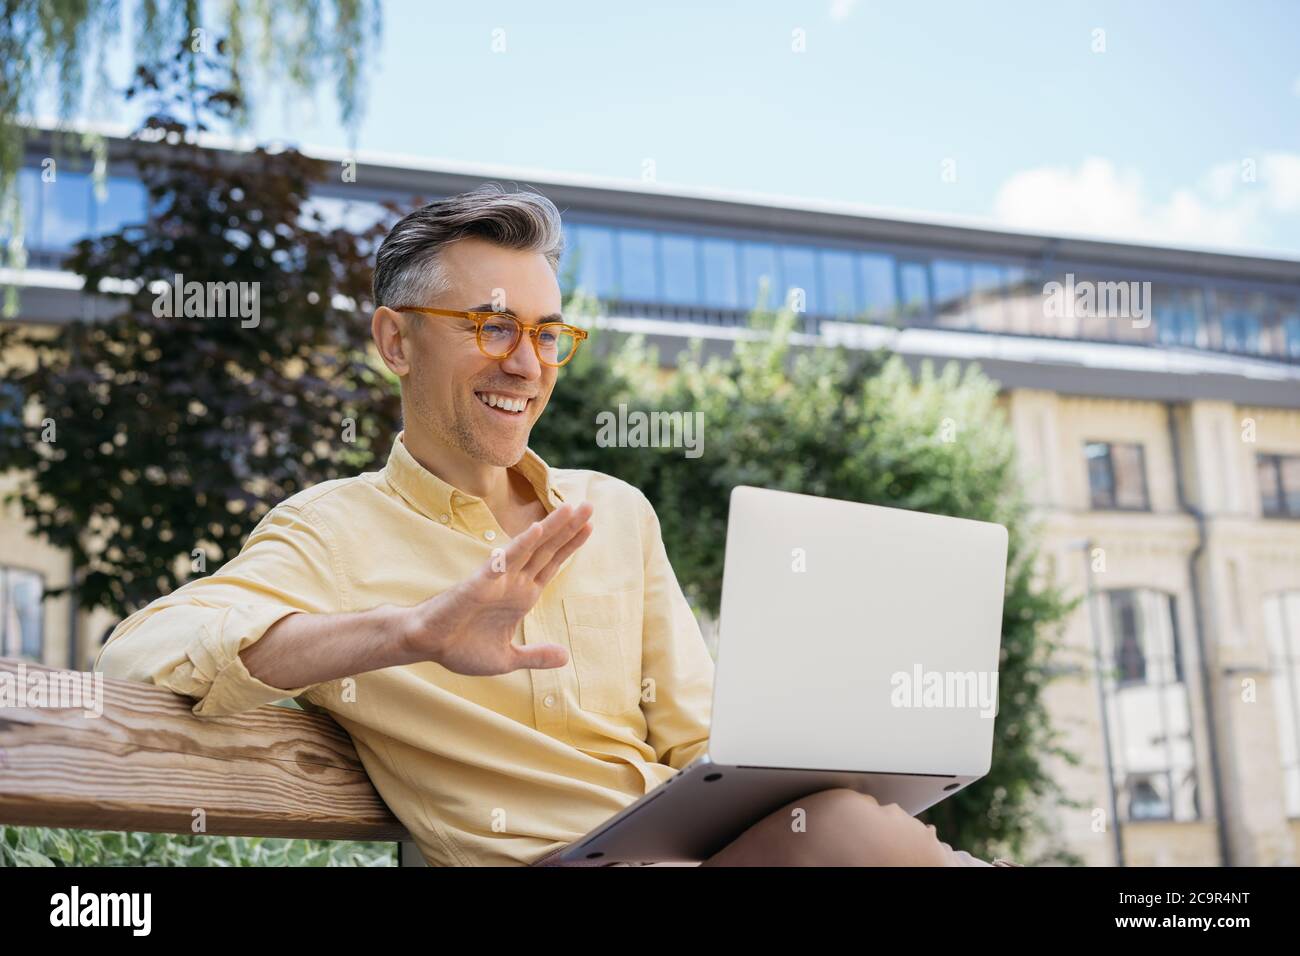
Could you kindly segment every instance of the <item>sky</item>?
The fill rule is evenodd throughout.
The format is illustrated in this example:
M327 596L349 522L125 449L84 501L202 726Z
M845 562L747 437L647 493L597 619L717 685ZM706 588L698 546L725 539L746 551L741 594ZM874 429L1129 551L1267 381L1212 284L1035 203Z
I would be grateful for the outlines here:
M870 2L866 0L805 0L801 2L440 2L395 0L384 4L382 37L367 69L363 119L353 139L340 124L330 89L306 99L258 86L257 137L383 153L534 168L642 182L652 172L656 188L687 186L861 204L923 218L962 219L1032 231L1300 257L1300 3L1295 0L1128 0L1124 2Z

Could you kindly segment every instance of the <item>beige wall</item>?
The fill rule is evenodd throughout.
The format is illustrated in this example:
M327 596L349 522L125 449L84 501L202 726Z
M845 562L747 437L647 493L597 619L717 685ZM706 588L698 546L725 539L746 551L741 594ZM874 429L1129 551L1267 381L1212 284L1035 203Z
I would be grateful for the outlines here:
M1005 407L1017 438L1024 473L1044 531L1045 568L1073 595L1086 589L1088 565L1079 543L1089 540L1105 563L1093 576L1096 589L1145 587L1173 595L1191 714L1201 816L1198 822L1121 823L1129 865L1216 864L1219 858L1210 749L1211 709L1234 864L1277 865L1297 862L1298 821L1286 819L1270 664L1263 634L1263 606L1267 595L1300 588L1300 521L1262 518L1255 466L1256 452L1300 453L1300 412L1197 401L1174 409L1187 503L1205 512L1205 544L1196 564L1210 687L1204 687L1191 563L1200 538L1197 519L1180 508L1168 406L1159 403L1070 397L1043 391L1017 390L1005 394ZM1050 815L1063 842L1091 864L1111 864L1114 858L1091 622L1083 605L1067 621L1056 666L1061 673L1045 697L1065 745L1080 756L1079 766L1057 765L1054 774L1068 795L1084 806L1051 808ZM1142 443L1151 512L1107 512L1090 510L1084 443L1091 440Z

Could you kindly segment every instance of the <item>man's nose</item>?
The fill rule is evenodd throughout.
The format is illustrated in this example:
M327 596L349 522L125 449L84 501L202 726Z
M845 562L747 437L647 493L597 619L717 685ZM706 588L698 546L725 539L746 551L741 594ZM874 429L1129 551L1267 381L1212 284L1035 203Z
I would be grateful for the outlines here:
M541 377L541 366L531 340L527 335L523 334L515 350L502 361L502 369L511 374L529 380L535 380Z

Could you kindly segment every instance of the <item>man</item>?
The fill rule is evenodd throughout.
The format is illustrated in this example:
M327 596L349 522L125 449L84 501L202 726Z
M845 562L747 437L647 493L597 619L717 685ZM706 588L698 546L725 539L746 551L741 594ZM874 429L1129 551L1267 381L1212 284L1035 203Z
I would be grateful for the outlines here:
M557 273L562 241L556 206L539 194L487 187L421 207L396 223L377 253L372 334L379 356L401 381L403 427L382 470L309 488L275 507L251 533L241 553L212 575L193 581L121 622L96 662L109 676L150 681L196 699L197 716L230 715L290 696L329 714L349 733L375 786L432 865L534 864L547 858L674 774L706 749L714 666L666 556L656 515L641 491L602 473L550 468L526 446L560 373L587 334L563 323ZM974 864L900 809L841 788L798 800L809 826L795 834L789 825L791 806L759 822L706 864Z

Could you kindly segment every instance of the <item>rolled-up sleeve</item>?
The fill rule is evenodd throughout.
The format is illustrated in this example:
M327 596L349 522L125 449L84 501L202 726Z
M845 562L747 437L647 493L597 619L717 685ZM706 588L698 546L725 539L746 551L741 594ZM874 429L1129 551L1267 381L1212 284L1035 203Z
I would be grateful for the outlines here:
M714 666L696 619L684 595L665 551L659 521L650 502L638 493L642 515L642 539L645 561L642 676L653 680L653 700L642 700L648 731L647 742L654 748L657 760L680 771L707 748L711 714Z
M270 511L249 536L241 552L212 575L191 581L120 622L100 651L94 667L110 677L152 683L197 700L192 713L203 717L238 714L280 699L296 697L319 685L277 689L253 677L244 664L239 653L259 640L271 626L292 613L332 613L341 610L337 556L328 532L308 512L284 504Z

